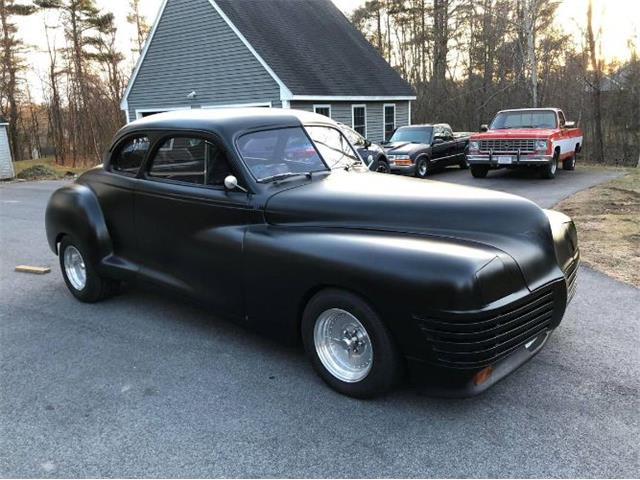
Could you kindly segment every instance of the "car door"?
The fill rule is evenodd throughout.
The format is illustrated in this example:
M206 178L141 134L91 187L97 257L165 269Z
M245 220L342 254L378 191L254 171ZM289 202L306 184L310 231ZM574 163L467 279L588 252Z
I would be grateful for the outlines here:
M445 164L450 146L446 141L444 129L440 126L436 125L433 131L433 137L431 151L432 152L431 161L437 165L443 165Z
M217 313L239 318L244 317L242 265L242 247L246 226L254 212L246 193L225 191L224 180L230 174L237 175L231 165L227 151L217 137L186 132L163 135L155 140L135 195L135 220L138 242L142 260L141 275L195 297L204 299L216 308Z
M136 178L144 162L150 146L149 136L142 131L125 136L117 141L107 155L104 172L92 179L91 186L97 197L104 216L113 246L114 254L121 259L126 260L135 264L137 242L134 221L134 192L138 182Z

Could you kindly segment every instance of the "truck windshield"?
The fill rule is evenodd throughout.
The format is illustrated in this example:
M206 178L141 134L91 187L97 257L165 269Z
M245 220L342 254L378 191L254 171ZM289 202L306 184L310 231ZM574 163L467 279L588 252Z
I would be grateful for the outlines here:
M522 128L556 128L557 124L556 115L554 111L548 110L523 110L521 111L515 111L501 112L496 116L491 125L490 129L494 130Z
M431 144L433 132L433 127L402 127L397 130L389 140L390 143L397 142L403 142L416 143Z

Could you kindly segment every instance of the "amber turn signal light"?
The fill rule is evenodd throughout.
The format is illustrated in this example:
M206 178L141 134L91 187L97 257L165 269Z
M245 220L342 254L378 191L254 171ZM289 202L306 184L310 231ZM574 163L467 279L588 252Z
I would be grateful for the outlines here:
M491 375L493 370L494 369L490 366L481 370L474 375L473 380L475 385L480 385L487 381Z

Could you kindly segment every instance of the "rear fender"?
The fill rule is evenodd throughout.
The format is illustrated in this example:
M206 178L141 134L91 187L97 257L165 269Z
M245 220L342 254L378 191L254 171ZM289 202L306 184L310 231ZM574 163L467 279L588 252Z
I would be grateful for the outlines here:
M54 254L58 254L58 245L62 237L66 235L72 235L85 248L90 261L96 265L113 253L113 246L99 202L93 191L84 185L72 184L55 191L49 201L45 214L46 232L49 245Z

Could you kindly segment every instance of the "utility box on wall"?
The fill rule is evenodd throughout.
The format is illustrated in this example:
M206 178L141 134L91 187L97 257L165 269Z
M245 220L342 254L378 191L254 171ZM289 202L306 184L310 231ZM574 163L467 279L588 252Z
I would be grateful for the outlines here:
M0 180L10 179L15 177L15 175L8 136L8 124L4 119L0 118Z

